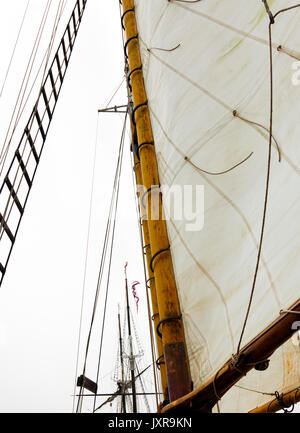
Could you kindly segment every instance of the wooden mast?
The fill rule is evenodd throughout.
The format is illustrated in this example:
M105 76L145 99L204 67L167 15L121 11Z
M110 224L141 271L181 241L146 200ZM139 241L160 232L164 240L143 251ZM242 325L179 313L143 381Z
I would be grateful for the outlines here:
M125 413L126 413L126 398L125 391L126 387L124 371L123 352L123 345L121 327L120 310L120 306L118 306L119 309L118 314L118 318L119 338L119 343L120 357L121 367L122 387L122 412Z
M137 413L136 387L135 384L135 357L133 351L133 347L131 330L130 311L128 292L128 283L126 269L127 265L126 263L125 270L125 279L126 301L127 316L128 336L130 349L129 362L129 367L131 372L132 394L133 413Z
M166 225L163 214L157 163L146 93L144 84L136 21L134 6L134 0L122 0L123 11L122 22L124 26L126 35L125 53L128 58L130 79L134 106L133 113L133 122L136 126L143 186L145 190L142 200L147 210L147 216L152 259L151 257L150 267L154 274L159 314L160 320L157 327L162 339L168 387L169 400L173 401L190 392L191 388L191 381L182 320L174 274ZM150 209L153 215L157 216L156 220L151 217Z
M149 233L148 222L145 214L140 212L143 210L142 203L142 195L140 191L137 192L139 203L140 221L142 228L144 243L144 248L146 259L148 282L148 286L146 290L149 288L151 296L152 310L153 315L152 318L155 329L156 329L160 321L160 317L158 309L157 295L154 275L150 267L152 257ZM164 401L168 401L168 389L163 349L162 341L157 332L155 333L158 357L157 362L157 367L159 367L164 400ZM134 153L134 168L137 185L142 185L142 176L140 162ZM135 128L132 123L133 131L133 140L135 140Z

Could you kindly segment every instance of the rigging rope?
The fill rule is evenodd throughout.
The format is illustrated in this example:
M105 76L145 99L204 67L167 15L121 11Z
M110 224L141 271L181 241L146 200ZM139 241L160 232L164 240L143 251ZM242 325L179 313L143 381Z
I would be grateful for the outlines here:
M104 307L103 319L102 323L101 336L99 352L97 370L96 382L98 385L99 378L100 368L102 356L102 352L104 333L106 315L108 295L109 283L110 283L111 267L113 251L115 235L116 221L116 217L118 208L118 204L120 184L121 171L122 167L123 156L125 137L126 128L128 111L125 116L121 140L117 170L116 174L117 180L116 178L115 208L113 218L113 225L111 239L111 244L109 260L108 271L105 300ZM93 411L95 411L96 405L96 396L95 394L94 401ZM101 278L99 282L100 287L102 282L102 277L103 271L101 273ZM104 267L105 259L103 262L103 269Z
M90 239L91 228L92 210L93 200L95 181L95 173L97 154L98 133L99 129L99 112L97 117L96 134L94 147L93 164L91 183L90 201L89 210L88 228L87 233L86 247L84 268L83 283L82 295L81 302L80 316L78 336L78 340L76 360L75 374L74 389L73 406L72 410L73 414L75 410L75 398L77 383L78 369L79 361L79 357L81 338L82 329L83 311L85 295L86 285L86 280L88 259Z
M20 37L20 35L22 31L24 23L27 13L30 1L31 0L28 0L27 3L23 16L19 29L17 36L12 52L9 62L4 79L1 89L0 96L1 98L6 84L6 83L10 70L12 63L14 59L15 53Z
M273 127L273 99L274 95L273 74L272 30L272 26L275 22L275 18L280 14L295 8L300 7L300 4L283 9L279 11L274 15L271 12L267 0L262 0L269 16L269 53L270 75L270 105L269 140L269 144L267 164L267 171L265 193L264 205L260 238L259 246L258 251L255 269L253 281L248 306L241 333L237 349L237 355L239 355L242 341L245 331L248 320L251 307L255 290L259 267L263 243L268 203L269 193L269 189L271 169L271 155L272 149Z
M31 95L34 88L43 66L46 58L47 58L45 65L45 70L49 61L49 55L51 52L57 31L58 26L65 8L67 1L68 0L64 0L64 3L62 7L55 28L55 32L52 34L51 38L53 42L50 50L51 40L45 52L40 64L33 81L30 89L24 102L19 107L15 123L14 128L9 141L3 153L2 157L0 157L0 176L3 174L4 166L13 136L14 132L18 125L26 107L29 99ZM59 6L58 9L59 11Z
M117 207L117 202L119 190L120 172L121 174L122 160L123 150L125 138L125 130L127 118L127 114L126 116L123 128L119 151L118 161L115 176L113 189L110 208L107 224L100 266L97 285L94 302L92 317L88 336L85 355L84 362L83 372L83 376L85 376L86 367L89 350L90 341L95 317L103 275L104 267L106 260L106 254L109 240L111 232L111 227L112 217L114 213L114 223L113 228L115 226L115 222ZM80 405L82 400L82 396L83 386L81 386L78 401L77 408L77 412L81 411L80 410ZM100 359L101 355L102 343L101 342L100 351ZM97 374L97 379L99 375L99 368ZM114 246L112 241L111 248ZM114 237L114 228L113 229L113 235Z
M19 91L15 105L13 111L2 147L0 154L1 163L2 165L3 155L7 146L9 147L11 143L12 136L16 128L16 119L10 138L8 142L8 138L13 121L16 112L19 105L17 117L24 98L24 97L30 78L32 71L33 66L41 40L42 35L45 27L46 22L48 17L51 4L51 0L48 0L45 8L43 14L34 43L27 65L23 78ZM0 174L2 174L2 168Z
M48 54L45 66L41 84L39 91L38 98L39 99L43 87L43 83L46 73L51 51L56 33L58 24L62 14L64 7L62 0L60 0L50 40L48 47ZM1 223L0 230L0 240L2 239L4 232L4 220L8 220L10 216L13 209L14 203L12 199L12 190L11 190L8 197L5 209L3 215L3 219ZM17 188L15 188L16 181L19 173L21 169L20 165L19 165L12 183L13 188L17 194L18 194L24 175L23 169ZM42 29L40 35L39 40L34 57L34 60L38 49L49 12L51 4L51 0L46 15ZM26 89L29 82L30 77L34 62L33 60L30 71L20 104L22 103L24 98ZM15 123L15 124L8 146L9 147L15 130L19 121L20 117L17 117ZM31 147L26 161L24 165L26 170L32 153ZM21 157L23 158L28 144L28 138L27 138L23 149L21 153ZM30 129L33 123L34 119L34 115L33 114L29 128ZM33 111L36 112L37 110L37 105ZM18 114L22 106L20 105ZM6 152L5 159L7 155Z

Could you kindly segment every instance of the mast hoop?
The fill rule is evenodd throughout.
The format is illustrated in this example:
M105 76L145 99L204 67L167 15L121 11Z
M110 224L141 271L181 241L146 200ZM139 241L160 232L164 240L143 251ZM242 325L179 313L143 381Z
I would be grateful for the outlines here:
M154 261L161 253L170 251L170 244L167 248L163 249L160 250L153 255L150 262L150 268L153 273L154 273L153 264Z
M125 17L127 13L132 12L136 11L135 10L135 7L134 7L132 8L131 8L125 11L122 16L121 19L121 24L124 31L125 31L124 20Z
M129 38L126 42L124 46L124 53L126 58L128 59L127 48L127 47L129 43L130 42L135 39L138 39L138 33L134 36Z
M148 106L148 100L146 100L146 101L140 104L139 104L133 109L132 114L132 121L135 127L136 125L135 114L138 109L144 106Z
M160 360L164 358L164 355L161 355L156 361L156 365L159 370L160 370L160 365L164 365L165 363L164 359L163 361Z
M157 316L158 317L159 317L159 313L154 313L156 314L153 314L151 318L152 320L153 322Z
M128 80L128 85L131 91L132 91L131 80L131 76L132 76L134 72L141 71L142 71L143 67L142 64L141 66L135 68L131 71L129 72L127 80Z
M149 278L146 282L146 285L149 290L151 290L151 288L149 284L150 280L151 281L156 279L153 277Z
M146 190L143 194L141 198L141 202L144 209L146 209L146 204L145 206L144 200L147 194L154 189L160 189L160 185L152 185L151 187ZM152 271L152 268L151 269Z
M156 328L156 331L159 337L162 339L162 335L160 331L160 326L165 323L168 322L176 320L180 320L182 319L182 315L178 316L176 316L168 317L164 319L161 320L158 324Z
M152 246L150 245L152 244L147 244L143 246L144 254L145 256L147 254L146 249Z
M138 146L138 149L140 152L141 148L142 148L147 145L151 145L154 146L154 141L150 141L152 142L144 142Z

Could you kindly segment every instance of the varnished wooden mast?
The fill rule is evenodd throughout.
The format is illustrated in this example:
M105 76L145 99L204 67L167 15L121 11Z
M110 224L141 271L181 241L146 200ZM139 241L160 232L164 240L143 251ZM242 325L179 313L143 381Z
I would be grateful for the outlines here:
M160 317L158 309L157 295L154 275L150 267L152 257L149 233L148 222L145 213L142 213L143 206L142 205L142 195L141 190L137 192L139 202L140 220L142 227L144 246L144 250L146 258L148 281L148 286L146 290L149 288L151 296L152 310L153 315L152 318L155 329L156 329L160 321ZM168 401L168 389L163 349L162 340L156 332L155 334L158 357L157 362L157 367L159 368L164 400L164 401ZM134 168L137 185L142 185L142 176L140 162L134 153ZM136 140L135 129L134 125L132 123L132 131L133 141Z
M154 274L160 322L158 324L158 330L162 337L165 364L168 387L169 400L173 401L190 392L191 388L191 380L180 307L177 292L166 225L163 215L158 170L156 158L155 147L151 125L146 93L144 84L135 13L133 0L122 0L123 12L122 21L125 29L126 37L125 51L128 58L130 79L134 106L133 115L133 121L136 126L137 138L138 142L143 186L146 192L143 196L143 203L146 204L149 235L152 256L150 266ZM151 208L157 216L158 214L158 219L152 219L150 212Z

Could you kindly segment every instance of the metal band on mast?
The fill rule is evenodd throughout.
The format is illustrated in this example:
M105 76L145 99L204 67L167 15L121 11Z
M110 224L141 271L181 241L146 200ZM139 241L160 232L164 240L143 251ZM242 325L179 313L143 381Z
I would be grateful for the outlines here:
M160 319L163 325L161 329L166 371L168 384L169 400L173 401L191 391L191 384L190 373L185 341L182 319L167 321L171 317L181 317L181 313L178 298L169 244L166 223L163 217L161 194L158 188L152 189L159 186L159 177L155 150L155 146L150 145L140 148L140 159L143 185L146 191L150 191L147 195L148 207L147 214L151 252L156 257L153 263L159 313ZM134 122L136 126L138 145L154 142L148 106L141 65L141 60L133 0L123 0L123 23L125 28L126 38L125 46L129 64L133 100L134 104ZM154 210L159 219L151 219L150 209Z

